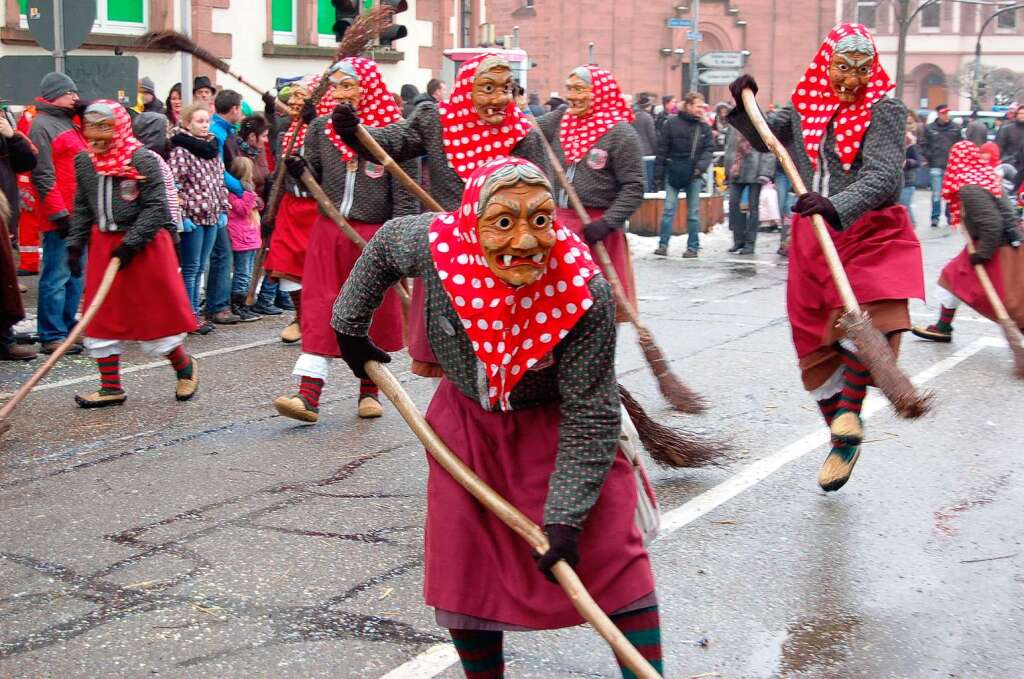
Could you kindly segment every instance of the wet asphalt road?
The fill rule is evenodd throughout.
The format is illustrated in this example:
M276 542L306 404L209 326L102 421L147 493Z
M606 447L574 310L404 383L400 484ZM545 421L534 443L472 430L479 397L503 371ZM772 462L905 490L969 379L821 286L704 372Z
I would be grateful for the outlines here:
M82 357L68 358L16 412L13 429L0 442L0 677L461 677L421 595L425 470L423 451L391 406L379 422L355 418L355 381L340 366L326 389L321 422L309 428L277 416L270 402L295 388L290 372L299 349L275 341L285 321L278 317L188 340L200 358L201 393L193 403L175 403L171 368L134 354L125 357L128 404L117 410L81 411L71 395L96 388L93 364ZM952 346L905 339L901 364L938 393L934 414L916 423L898 420L874 398L863 455L851 482L837 494L824 495L814 483L826 451L824 427L799 382L784 312L785 267L773 254L778 236L763 235L756 258L734 258L719 233L699 261L654 258L650 241L636 242L642 313L679 373L713 403L706 416L679 416L664 408L629 329L622 329L617 369L622 380L661 420L732 439L736 460L720 470L653 470L666 528L651 548L661 604L667 673L669 677L1024 677L1024 532L1019 517L1024 498L1018 462L1024 430L1018 413L1024 387L1011 381L1011 362L996 327L968 310L960 313ZM510 635L506 644L509 677L617 677L611 655L590 629ZM959 235L921 228L929 292L942 264L960 248ZM408 360L396 354L392 368L424 408L434 384L407 374ZM33 366L0 365L0 391L12 392ZM914 320L930 321L936 310L917 301Z

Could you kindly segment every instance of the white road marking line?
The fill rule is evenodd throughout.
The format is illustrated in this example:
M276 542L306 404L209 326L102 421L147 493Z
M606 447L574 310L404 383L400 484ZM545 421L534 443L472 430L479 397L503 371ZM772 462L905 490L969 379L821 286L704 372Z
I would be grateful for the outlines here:
M777 267L781 265L776 262L767 261L752 259L748 260L744 259L739 259L727 258L720 261L729 263L746 264L771 267Z
M193 354L194 358L201 359L282 342L279 338L261 340L240 345L222 348ZM89 375L84 377L70 378L53 382L46 382L33 388L32 393L98 380L97 375ZM161 360L129 367L121 370L122 375L168 366L167 360ZM13 392L9 393L0 393L0 399L6 399L13 396Z
M763 480L782 467L828 443L830 437L827 429L819 427L816 431L799 439L770 455L754 462L725 481L678 507L662 515L659 540L703 516ZM459 661L453 644L443 643L433 646L414 658L384 675L379 679L431 679ZM1004 345L1003 340L993 337L983 337L920 372L911 379L916 385L920 386L940 376L985 348ZM862 416L865 420L888 407L888 403L880 395L873 393L865 404Z

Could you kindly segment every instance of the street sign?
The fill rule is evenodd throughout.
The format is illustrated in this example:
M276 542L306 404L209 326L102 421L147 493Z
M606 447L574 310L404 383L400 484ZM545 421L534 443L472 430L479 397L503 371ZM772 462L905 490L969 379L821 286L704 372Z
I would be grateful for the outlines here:
M689 28L693 26L693 21L689 19L679 18L667 18L667 28Z
M699 82L710 85L716 85L729 84L742 74L741 69L717 69L699 72Z
M699 64L706 67L713 68L741 68L743 65L743 56L741 52L710 52L702 55L699 59Z
M699 42L703 40L703 34L697 31L692 31L687 33L687 40Z
M133 56L79 56L66 56L65 66L66 74L76 83L80 97L85 100L102 98L118 100L126 98L133 104L136 100L138 77L138 59ZM48 55L0 56L0 99L5 99L14 104L25 105L31 104L39 95L39 87L43 76L55 70L55 58Z
M61 2L64 37L63 50L68 51L76 49L82 45L91 31L96 18L96 0L29 0L26 9L29 30L40 46L47 51L54 51L56 47L54 13L54 2Z

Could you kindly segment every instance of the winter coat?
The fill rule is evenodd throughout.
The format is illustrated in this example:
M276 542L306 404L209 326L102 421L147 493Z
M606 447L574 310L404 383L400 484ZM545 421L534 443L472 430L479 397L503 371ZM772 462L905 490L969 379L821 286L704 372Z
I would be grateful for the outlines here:
M228 216L228 228L233 252L242 252L258 249L261 244L261 235L259 219L253 220L253 209L259 209L262 201L255 192L246 190L241 197L229 192L227 197L231 207Z
M168 118L161 112L144 112L135 116L132 125L134 136L148 148L152 150L165 159L169 157Z
M711 162L713 145L711 128L706 122L688 113L682 111L668 119L661 131L657 147L654 178L656 187L661 185L663 181L683 190L692 178L697 177L707 169Z
M632 124L640 139L642 155L647 156L654 155L657 147L657 134L653 116L648 112L642 109L635 112L635 119Z
M170 164L175 184L178 188L182 216L198 225L212 225L217 223L220 214L226 214L230 210L223 178L225 171L214 138L200 139L184 132L180 132L171 138L173 148L170 158Z
M742 160L739 170L735 175L731 174L731 169L736 158L740 135L734 128L730 127L726 134L726 140L724 160L724 166L728 175L728 182L732 184L752 184L759 183L761 177L766 177L770 179L774 177L776 161L774 155L770 153L763 153L752 149Z
M961 128L955 123L951 121L944 125L936 120L926 126L924 136L920 143L923 152L929 166L933 168L946 168L951 147L963 139Z
M210 132L216 138L225 168L230 167L234 159L239 153L236 130L232 124L219 115L215 114L211 117ZM242 195L244 189L239 181L225 170L223 181L228 190L237 195Z
M1018 122L1014 120L1006 123L1001 127L995 141L999 147L1002 162L1013 165L1017 172L1014 184L1014 191L1018 189L1024 179L1024 123Z
M72 110L59 107L42 100L36 100L37 113L28 136L38 152L37 162L32 174L32 182L42 206L42 214L46 219L40 221L40 230L45 231L56 231L55 220L70 215L74 202L76 188L75 169L75 160L79 153L86 150L87 144Z
M919 145L915 143L910 145L906 149L906 160L904 164L904 186L915 186L917 170L921 165L923 160L920 150Z
M0 137L0 188L7 200L11 214L7 224L9 231L16 232L19 221L19 193L17 179L17 174L33 170L37 163L36 153L28 139L21 132L17 132L10 138ZM5 244L10 241L0 241Z
M1006 236L1016 228L1017 218L1014 210L1005 197L994 195L983 187L969 184L962 187L959 192L964 225L970 235L976 242L976 253L985 259L991 259L998 248L1008 242Z

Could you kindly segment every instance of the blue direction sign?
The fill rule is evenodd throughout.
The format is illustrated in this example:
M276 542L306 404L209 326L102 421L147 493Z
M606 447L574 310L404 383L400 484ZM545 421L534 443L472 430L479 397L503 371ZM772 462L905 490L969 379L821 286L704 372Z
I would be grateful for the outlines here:
M687 40L699 42L703 40L703 36L702 33L695 31L691 31L687 33Z
M689 28L693 26L693 22L691 19L677 18L667 18L667 28Z

